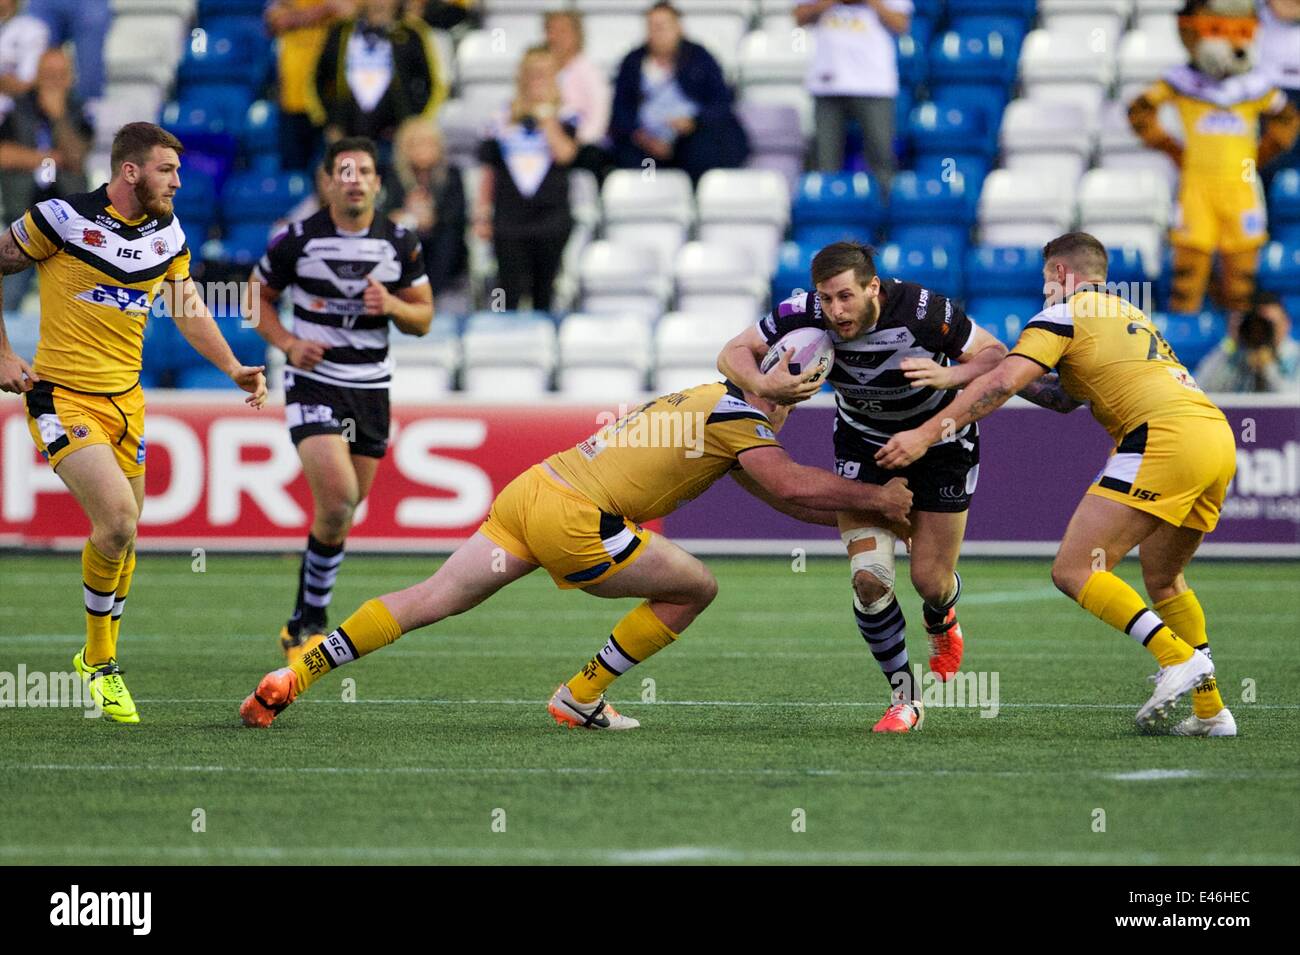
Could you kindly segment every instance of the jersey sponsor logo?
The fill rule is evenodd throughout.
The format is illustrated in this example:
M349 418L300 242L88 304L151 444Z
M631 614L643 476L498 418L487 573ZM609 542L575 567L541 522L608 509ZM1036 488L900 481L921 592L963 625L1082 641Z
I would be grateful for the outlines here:
M960 500L964 498L968 492L964 483L960 485L943 486L939 490L939 495L941 499L950 500Z
M77 299L99 305L114 307L124 312L147 312L151 309L148 290L118 287L101 283L77 295Z
M1242 136L1247 134L1246 123L1242 117L1233 111L1225 110L1215 110L1205 114L1196 124L1197 131L1209 135Z
M836 470L838 474L848 479L856 479L860 473L861 467L861 462L855 460L839 459L836 463Z
M757 424L755 430L756 434L760 438L768 440L775 440L775 434L771 428L762 424Z
M95 220L98 223L116 231L122 229L122 223L109 215L103 213L96 215Z
M1253 236L1264 234L1266 227L1266 217L1263 209L1255 208L1242 213L1242 231L1247 235Z
M913 338L911 332L905 328L901 328L868 333L864 340L872 345L883 345L907 343Z
M97 229L83 229L82 244L92 247L103 248L107 245L105 236L103 232Z
M915 313L918 321L924 320L927 308L930 293L928 289L922 288L919 295Z
M13 224L13 230L19 241L25 244L30 244L30 239L22 218L18 218Z
M168 242L163 238L157 238L153 240L152 248L155 255L162 256L167 254L169 250Z
M142 464L145 462L146 454L146 444L145 440L142 436L138 444L136 464Z
M66 222L70 218L68 214L60 203L54 202L50 207L57 222Z
M1131 495L1138 499L1154 502L1160 498L1162 492L1154 492L1146 489L1132 488Z

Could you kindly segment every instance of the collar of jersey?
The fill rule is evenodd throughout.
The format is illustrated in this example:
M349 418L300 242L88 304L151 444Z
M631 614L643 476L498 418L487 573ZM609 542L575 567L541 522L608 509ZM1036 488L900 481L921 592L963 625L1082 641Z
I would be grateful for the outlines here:
M137 226L143 224L149 217L148 212L135 219L127 219L113 206L107 195L107 186L103 185L96 191L100 194L105 212L124 224L130 226Z

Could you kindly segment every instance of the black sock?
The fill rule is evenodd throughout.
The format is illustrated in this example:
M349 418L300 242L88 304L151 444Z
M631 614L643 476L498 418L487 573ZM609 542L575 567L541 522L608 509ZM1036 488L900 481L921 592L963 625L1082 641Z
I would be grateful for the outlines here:
M924 602L922 607L925 624L928 632L934 633L941 632L945 629L944 624L949 610L953 608L961 596L962 586L960 575L954 571L956 585L953 595L950 600L940 607L933 607L928 602Z
M859 609L855 600L854 611L859 630L891 687L891 692L910 701L916 697L912 674L909 668L905 637L905 619L896 598L891 595L889 604L882 610L872 613Z
M343 559L343 544L335 545L324 544L309 534L307 545L300 564L298 589L293 614L287 624L291 636L297 636L302 632L316 630L323 632L327 621L327 608L332 596L332 590Z

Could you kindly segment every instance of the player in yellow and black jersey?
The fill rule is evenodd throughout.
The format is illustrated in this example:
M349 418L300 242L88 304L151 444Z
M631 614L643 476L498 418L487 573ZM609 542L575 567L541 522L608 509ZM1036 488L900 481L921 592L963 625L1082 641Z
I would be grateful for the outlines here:
M175 137L150 123L131 123L119 130L111 147L112 181L94 192L39 202L0 235L0 273L10 274L34 265L40 276L40 334L33 366L11 351L0 319L0 390L26 395L29 428L36 446L84 508L93 528L82 554L87 643L73 661L107 716L122 723L140 721L115 659L120 619L135 567L135 533L145 491L144 399L139 379L145 322L164 282L173 282L172 317L189 342L251 396L246 401L259 408L267 400L263 368L242 366L231 351L191 282L186 237L172 210L183 147Z
M559 587L581 589L598 597L643 597L647 599L617 623L602 650L552 696L547 709L560 725L612 730L636 728L638 721L618 714L604 699L604 691L620 674L667 646L708 606L716 592L716 581L702 563L676 545L644 528L641 523L670 513L730 473L752 493L786 513L808 522L835 525L837 510L867 511L894 524L905 524L912 496L901 478L882 486L865 485L792 461L775 437L788 411L723 381L658 397L518 476L498 494L482 527L426 581L367 602L332 633L314 638L298 660L265 676L239 710L246 725L265 727L320 675L391 643L403 634L470 609L513 581L543 566Z
M953 403L915 430L896 435L876 456L882 467L899 468L921 457L947 428L959 428L992 412L1016 393L1063 411L1085 403L1117 444L1115 450L1076 509L1051 571L1056 585L1096 617L1133 637L1153 654L1161 668L1153 695L1137 714L1139 726L1154 727L1181 695L1193 689L1194 714L1173 729L1180 735L1235 736L1235 721L1221 701L1214 679L1203 610L1182 575L1204 536L1215 528L1235 467L1235 438L1223 413L1207 398L1146 315L1128 302L1104 290L1108 257L1100 241L1084 233L1071 233L1051 241L1044 249L1046 308L1027 323L1018 342L998 367L972 382ZM1144 581L1153 609L1111 569L1139 544ZM1105 570L1095 569L1097 549L1105 552ZM1043 379L1056 368L1060 376Z

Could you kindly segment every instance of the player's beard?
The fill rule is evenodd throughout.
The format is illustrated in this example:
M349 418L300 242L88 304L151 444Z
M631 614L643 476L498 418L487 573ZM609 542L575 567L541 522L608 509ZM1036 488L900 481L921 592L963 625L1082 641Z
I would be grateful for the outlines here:
M133 190L138 203L148 216L159 217L172 213L173 209L173 200L161 192L154 192L149 189L146 180L141 180L134 185Z

